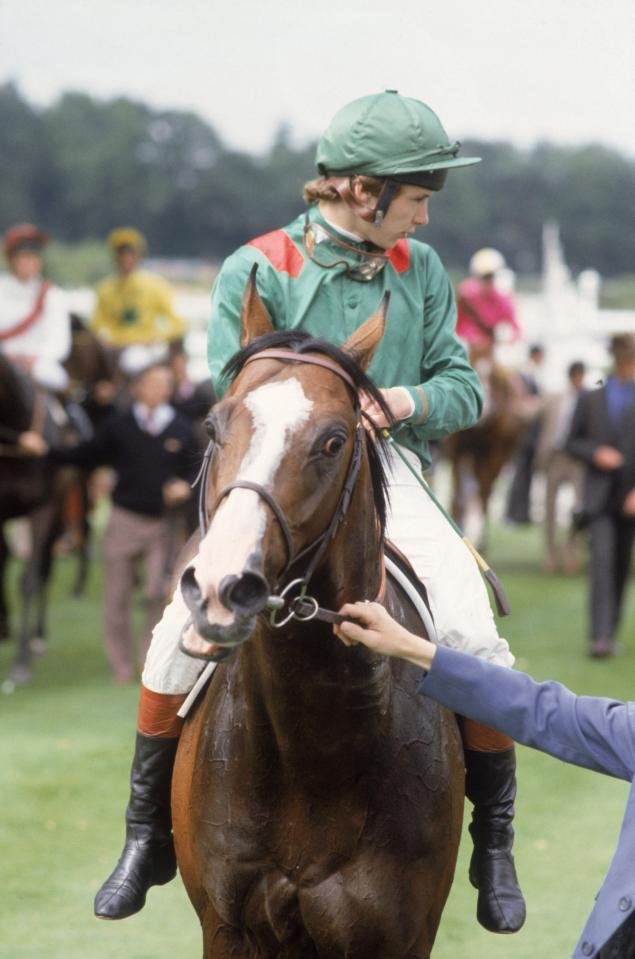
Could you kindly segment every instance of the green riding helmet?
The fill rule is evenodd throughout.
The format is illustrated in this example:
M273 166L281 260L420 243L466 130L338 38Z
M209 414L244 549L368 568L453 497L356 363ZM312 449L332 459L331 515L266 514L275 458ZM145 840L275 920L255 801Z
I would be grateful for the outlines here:
M316 162L319 173L326 177L366 175L387 179L387 183L376 209L375 221L380 223L399 184L412 184L436 191L443 187L449 169L473 165L481 161L476 157L458 157L460 142L451 143L438 117L430 107L418 100L400 95L397 91L387 91L356 99L338 111L318 144Z

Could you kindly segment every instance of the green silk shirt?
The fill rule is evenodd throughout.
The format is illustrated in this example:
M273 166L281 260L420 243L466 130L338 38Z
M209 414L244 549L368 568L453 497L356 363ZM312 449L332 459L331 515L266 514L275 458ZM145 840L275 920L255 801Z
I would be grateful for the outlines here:
M208 341L208 360L215 390L220 397L228 385L220 376L224 364L239 348L241 299L253 264L258 263L257 287L276 329L301 329L339 345L377 309L386 291L391 293L385 332L368 372L379 387L406 386L414 402L414 413L399 426L398 441L419 455L424 467L431 465L427 441L473 426L480 414L483 401L480 384L455 333L456 309L453 290L439 258L430 246L414 240L401 239L389 253L389 263L367 283L349 278L343 265L327 268L311 261L303 246L303 230L307 214L303 214L285 228L260 237L239 248L225 262L214 285ZM315 248L321 262L355 261L357 256L328 241ZM311 220L323 224L332 235L338 231L324 220L315 206L307 213ZM355 244L347 234L340 238L352 248L368 249L364 243Z

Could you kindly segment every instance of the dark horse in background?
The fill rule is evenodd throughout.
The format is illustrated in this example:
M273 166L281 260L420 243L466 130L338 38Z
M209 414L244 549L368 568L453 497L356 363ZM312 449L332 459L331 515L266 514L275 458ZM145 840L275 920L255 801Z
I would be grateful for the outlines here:
M69 377L69 385L66 392L69 411L72 415L75 426L76 439L86 438L113 409L112 400L116 390L117 363L115 353L106 347L88 327L84 319L77 314L71 312L72 349L64 365ZM78 560L77 573L72 590L74 596L82 596L87 581L90 559L91 527L90 516L93 504L91 500L90 488L91 470L77 467L74 482L66 494L64 524L72 526L72 536Z
M70 497L79 500L82 535L78 545L78 570L73 592L79 595L85 583L88 565L89 534L87 472L66 468L52 468L48 461L23 455L17 447L18 435L26 430L39 431L50 444L62 443L66 429L51 414L51 404L45 392L38 387L0 352L0 639L8 639L10 632L9 612L5 583L9 551L4 529L5 523L15 518L28 517L31 535L30 553L25 562L19 589L21 604L17 654L11 674L12 681L21 684L30 681L33 651L42 652L46 633L47 587L53 563L54 544L64 530ZM78 407L90 397L93 384L112 377L112 364L104 348L78 317L72 317L72 350L65 364L70 378L69 398ZM77 440L77 429L68 424L72 435Z
M27 683L31 677L31 662L36 640L44 641L46 633L46 598L55 541L62 530L64 500L73 476L70 470L53 470L47 461L23 455L16 445L20 433L29 430L40 432L50 442L60 442L61 433L48 408L46 395L4 355L0 352L0 636L5 640L9 635L9 616L5 580L9 551L3 526L7 521L20 517L29 517L31 533L30 553L26 560L20 583L21 610L16 659L10 677L16 683Z
M383 308L353 335L342 350L298 332L274 332L251 278L243 303L241 351L232 361L233 385L208 418L214 449L206 485L204 534L192 563L183 574L180 586L193 618L181 641L187 650L218 660L210 685L184 727L173 777L173 822L180 872L202 925L205 959L428 959L453 877L461 825L464 789L462 752L455 717L417 694L418 670L405 662L382 657L361 646L349 650L333 637L331 612L348 600L380 597L391 614L413 631L423 629L411 601L398 585L382 576L385 493L380 449L360 423L358 389L380 396L363 372L383 334ZM264 612L283 595L286 603L271 622Z
M484 406L481 418L475 426L447 437L442 443L442 453L451 464L451 513L458 525L478 549L485 549L487 544L487 524L490 501L496 482L504 468L512 459L528 423L537 412L535 398L530 395L519 373L501 366L491 356L473 359L473 364L483 387Z

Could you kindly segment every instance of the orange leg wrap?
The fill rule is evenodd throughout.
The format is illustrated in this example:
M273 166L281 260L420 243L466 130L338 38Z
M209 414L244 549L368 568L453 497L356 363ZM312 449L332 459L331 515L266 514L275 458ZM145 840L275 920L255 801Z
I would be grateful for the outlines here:
M512 739L506 735L498 732L482 724L464 717L457 716L462 737L464 749L479 752L502 752L511 749L514 744Z
M153 692L142 685L139 702L137 730L145 736L169 739L179 738L184 720L177 716L177 712L185 700L188 694L165 694Z
M82 490L78 482L71 486L66 495L64 502L64 522L69 525L80 526L84 512L83 505L83 497Z

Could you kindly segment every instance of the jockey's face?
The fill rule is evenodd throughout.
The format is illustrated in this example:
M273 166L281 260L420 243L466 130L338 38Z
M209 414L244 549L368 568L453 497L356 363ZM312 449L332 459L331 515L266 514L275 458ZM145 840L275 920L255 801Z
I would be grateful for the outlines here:
M168 402L171 397L174 383L173 374L167 367L157 366L148 370L139 377L133 386L132 391L136 400L151 409L155 408L164 403Z
M360 230L360 234L367 240L384 249L388 249L394 246L397 241L412 235L417 227L426 225L429 221L428 212L428 201L432 195L432 191L413 185L404 185L390 204L381 227L366 222L359 218L363 226ZM367 199L372 203L372 196Z
M22 282L26 282L39 276L42 266L42 260L40 251L23 249L16 252L9 258L9 266L11 271L16 278Z
M125 276L131 273L137 266L140 260L140 256L138 252L131 247L124 246L116 249L116 262L119 273Z

